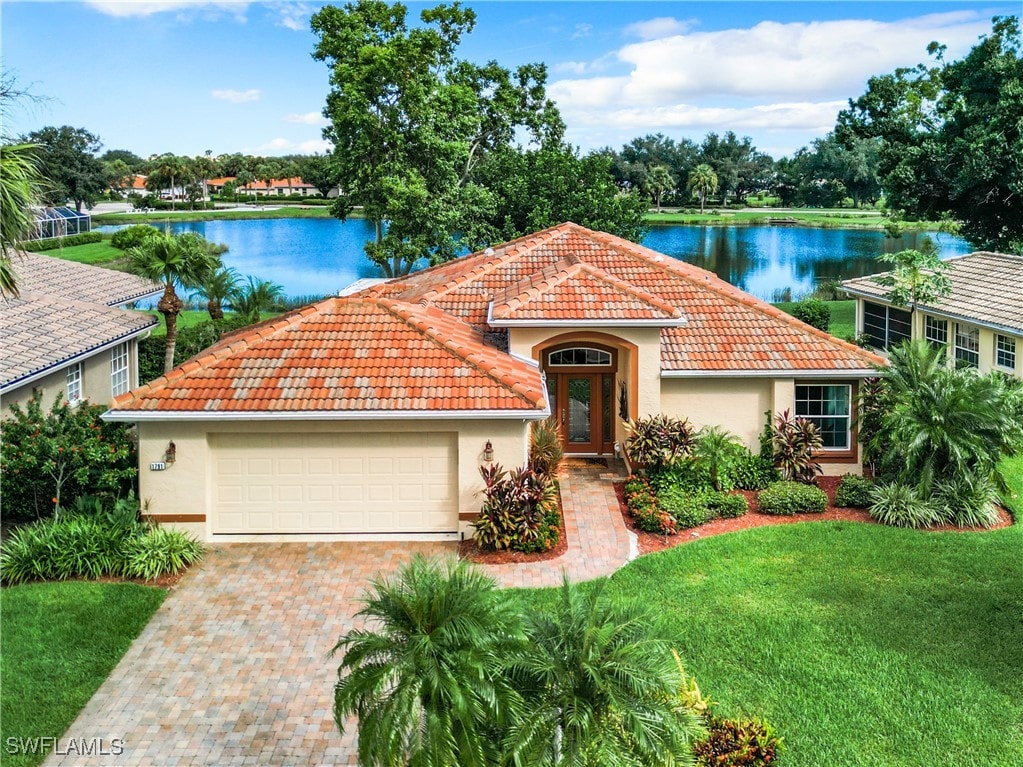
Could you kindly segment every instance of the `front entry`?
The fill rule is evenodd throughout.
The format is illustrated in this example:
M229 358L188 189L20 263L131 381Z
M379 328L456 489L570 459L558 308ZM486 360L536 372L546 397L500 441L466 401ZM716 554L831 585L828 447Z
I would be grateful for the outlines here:
M590 454L602 454L613 452L613 408L615 377L613 351L599 348L570 347L545 353L547 382L554 413L560 422L565 453Z

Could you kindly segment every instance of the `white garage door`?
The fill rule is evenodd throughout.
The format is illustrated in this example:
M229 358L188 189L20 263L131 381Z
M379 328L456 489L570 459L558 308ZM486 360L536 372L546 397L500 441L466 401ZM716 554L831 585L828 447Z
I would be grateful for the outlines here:
M284 434L210 435L212 462L212 528L214 533L392 533L453 532L457 530L455 435L450 433L371 433L367 434Z

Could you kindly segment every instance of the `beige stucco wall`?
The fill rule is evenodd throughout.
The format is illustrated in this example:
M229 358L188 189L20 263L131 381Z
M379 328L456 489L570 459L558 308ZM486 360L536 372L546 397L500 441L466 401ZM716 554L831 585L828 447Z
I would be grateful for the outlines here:
M95 404L108 405L112 400L111 381L111 359L114 349L105 349L81 361L83 376L83 398ZM42 391L44 407L48 408L59 393L66 395L67 365L50 374L30 382L0 396L0 410L3 416L7 415L10 405L16 403L23 406L32 396L37 389ZM132 339L128 342L129 378L129 387L134 389L138 384L137 339Z
M205 422L185 421L143 422L139 424L140 497L147 512L155 516L206 515L206 522L176 522L170 523L207 540L211 539L209 513L211 506L211 458L208 435L218 433L247 434L276 433L431 432L452 432L457 434L457 480L459 513L479 513L482 484L478 469L487 440L493 444L495 461L510 469L523 465L527 459L529 423L522 420L407 419L403 420L353 421L235 421ZM162 461L170 440L176 444L176 461L164 471L150 471L150 463ZM459 523L459 528L468 538L473 529L465 521Z
M963 321L962 325L978 328L979 334L979 354L978 369L980 373L985 374L993 370L1023 378L1023 335L990 328ZM913 312L911 331L913 339L925 339L925 317L930 316L948 321L949 341L947 348L947 354L950 364L954 363L954 337L956 320L922 310ZM1016 343L1016 365L1012 369L995 364L996 354L995 340L997 335L1003 335L1014 339ZM865 299L857 296L856 311L856 326L858 334L863 332L863 303ZM874 299L866 299L874 303L885 304L886 302ZM879 354L886 355L885 350L877 350Z

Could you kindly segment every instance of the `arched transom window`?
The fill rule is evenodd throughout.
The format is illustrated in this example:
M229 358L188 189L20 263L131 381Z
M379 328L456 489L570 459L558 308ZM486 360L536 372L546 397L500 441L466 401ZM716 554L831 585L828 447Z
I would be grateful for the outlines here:
M548 365L552 367L583 366L608 366L612 364L612 356L610 352L600 349L585 347L573 347L550 352L548 359Z

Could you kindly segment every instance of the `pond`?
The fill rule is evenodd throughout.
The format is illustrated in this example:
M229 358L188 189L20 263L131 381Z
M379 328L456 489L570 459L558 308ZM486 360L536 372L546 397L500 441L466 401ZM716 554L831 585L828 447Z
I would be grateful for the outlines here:
M856 277L879 271L876 255L919 246L926 235L936 240L943 258L971 252L971 245L961 238L934 232L911 232L899 239L886 239L882 231L775 226L693 226L673 225L653 227L642 242L645 246L709 270L733 284L765 300L783 300L787 291L796 297L809 292L821 280ZM230 246L222 261L243 275L250 275L280 283L290 297L329 295L361 278L380 276L376 267L364 256L363 245L374 236L372 223L361 219L262 219L171 223L171 232L195 231L212 241ZM99 231L112 231L122 227L106 226Z

